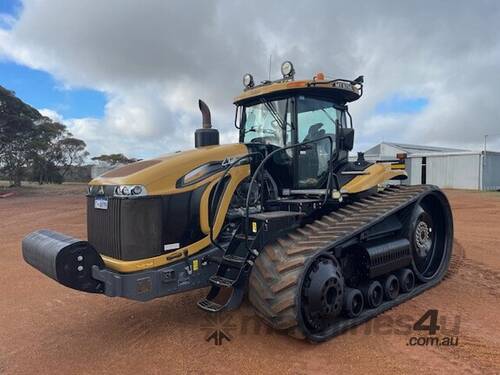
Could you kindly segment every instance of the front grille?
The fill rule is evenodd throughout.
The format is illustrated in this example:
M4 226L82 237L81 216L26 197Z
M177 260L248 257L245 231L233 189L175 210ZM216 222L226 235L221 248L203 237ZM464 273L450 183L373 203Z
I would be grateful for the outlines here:
M96 196L87 195L87 221L88 241L100 254L126 261L150 258L164 254L169 246L183 247L198 241L204 236L200 228L199 209L201 199L205 186L186 192L162 196L150 196L131 198L123 198L107 197L108 203L107 209L95 209L95 202Z
M148 197L129 199L113 198L109 197L107 209L98 209L94 208L95 197L87 196L87 222L88 240L100 254L117 259L128 261L149 258L163 254L162 230L163 226L162 215L162 198Z
M121 200L116 198L108 198L108 210L96 209L94 206L95 197L88 196L87 199L87 224L88 240L96 249L100 253L114 258L121 259L121 236L120 232Z

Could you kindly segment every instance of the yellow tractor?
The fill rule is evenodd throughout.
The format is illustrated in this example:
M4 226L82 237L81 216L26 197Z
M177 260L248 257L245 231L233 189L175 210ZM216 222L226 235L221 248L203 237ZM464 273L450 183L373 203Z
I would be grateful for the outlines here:
M354 132L347 104L357 100L363 95L363 76L354 80L328 79L321 73L309 80L294 80L294 66L288 61L281 65L282 78L257 84L249 73L243 77L244 92L235 99L235 125L239 132L239 143L219 145L219 132L211 126L210 111L204 102L199 102L204 126L195 132L195 149L179 151L112 170L89 182L87 197L87 242L44 229L34 232L23 238L22 249L26 262L65 286L82 291L143 301L209 286L208 295L197 303L199 307L209 313L237 308L246 296L266 323L293 336L314 341L323 341L417 295L438 283L447 271L452 251L453 223L449 203L438 187L427 185L407 186L402 183L406 174L400 160L368 162L360 152L356 161L349 161L348 154L353 148Z

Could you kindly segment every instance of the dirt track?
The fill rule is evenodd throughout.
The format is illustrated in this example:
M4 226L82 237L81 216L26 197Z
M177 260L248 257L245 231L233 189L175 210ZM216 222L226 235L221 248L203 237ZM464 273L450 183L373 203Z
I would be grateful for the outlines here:
M0 304L0 373L204 373L250 374L263 373L365 373L376 374L399 373L500 373L500 332L497 321L500 305L500 193L447 191L453 207L455 223L455 246L451 270L443 283L422 295L382 315L357 329L323 344L313 345L268 332L264 326L255 326L256 320L250 307L246 304L238 311L225 315L215 323L207 320L207 315L196 307L196 302L206 291L198 291L145 303L140 303L81 293L63 287L23 263L19 243L26 233L44 227L85 239L85 205L83 194L78 196L79 187L72 187L61 192L54 188L48 195L31 192L0 200L0 240L2 297ZM458 347L415 346L408 345L411 336L426 336L411 330L412 324L429 309L438 309L441 328L437 336L458 336ZM223 330L233 337L219 346L204 340L214 329L214 325L224 326Z

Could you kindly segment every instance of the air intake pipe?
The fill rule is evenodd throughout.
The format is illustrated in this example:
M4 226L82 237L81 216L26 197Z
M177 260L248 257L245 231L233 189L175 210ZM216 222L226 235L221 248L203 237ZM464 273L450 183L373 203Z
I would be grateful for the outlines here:
M214 145L219 145L219 133L217 129L213 129L211 123L211 118L210 111L206 103L199 99L199 108L202 114L202 128L195 130L195 148Z

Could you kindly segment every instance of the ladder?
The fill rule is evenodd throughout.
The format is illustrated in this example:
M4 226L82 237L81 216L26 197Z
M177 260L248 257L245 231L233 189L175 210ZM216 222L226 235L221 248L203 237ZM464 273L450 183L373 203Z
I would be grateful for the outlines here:
M207 296L198 301L197 305L202 309L211 312L235 309L241 304L247 287L248 278L253 264L260 252L256 249L261 249L265 243L283 235L283 227L289 230L298 226L305 213L294 211L268 211L249 215L250 228L245 228L244 224L240 224L226 248L224 255L220 258L217 272L209 278L211 286Z

